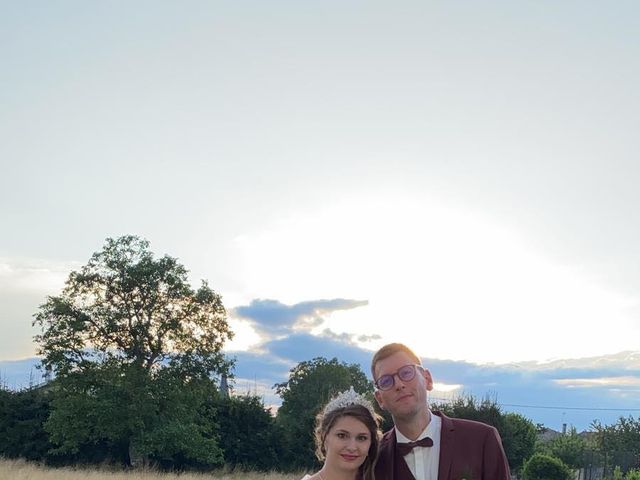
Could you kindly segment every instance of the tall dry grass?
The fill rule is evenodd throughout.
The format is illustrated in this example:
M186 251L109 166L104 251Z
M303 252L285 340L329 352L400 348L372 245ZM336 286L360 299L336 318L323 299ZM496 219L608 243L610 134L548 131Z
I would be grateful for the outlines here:
M0 459L0 480L140 480L300 480L304 474L286 474L274 473L213 471L209 473L165 473L150 471L120 471L101 469L69 468L51 468L19 460Z

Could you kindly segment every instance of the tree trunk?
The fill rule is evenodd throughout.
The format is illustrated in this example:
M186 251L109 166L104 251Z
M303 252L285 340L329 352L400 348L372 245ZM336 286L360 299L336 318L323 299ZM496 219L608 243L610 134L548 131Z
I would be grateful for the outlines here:
M129 455L129 463L131 467L136 468L144 467L148 465L148 460L147 456L142 454L137 448L135 439L131 438L129 442L129 447L128 451Z

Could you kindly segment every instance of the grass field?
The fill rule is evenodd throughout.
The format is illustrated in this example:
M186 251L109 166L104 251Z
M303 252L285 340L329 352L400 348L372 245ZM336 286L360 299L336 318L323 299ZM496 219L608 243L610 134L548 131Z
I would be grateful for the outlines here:
M149 471L119 471L103 469L66 468L56 469L22 461L0 459L0 479L13 480L144 480L300 480L304 474L287 474L271 473L214 471L209 473L186 473L180 474Z

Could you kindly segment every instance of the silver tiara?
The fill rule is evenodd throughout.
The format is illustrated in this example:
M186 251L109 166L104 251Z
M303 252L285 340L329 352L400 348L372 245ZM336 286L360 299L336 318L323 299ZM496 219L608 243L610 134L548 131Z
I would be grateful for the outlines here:
M376 414L371 402L355 391L352 385L349 390L344 391L336 396L328 402L323 411L323 415L326 415L334 410L352 405L360 405L368 409L372 416L375 418Z

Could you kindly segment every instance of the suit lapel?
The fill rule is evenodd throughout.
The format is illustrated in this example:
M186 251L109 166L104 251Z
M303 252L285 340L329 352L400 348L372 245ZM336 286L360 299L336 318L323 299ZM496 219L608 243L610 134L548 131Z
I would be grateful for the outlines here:
M394 480L416 480L406 462L404 458L400 455L396 455L394 475Z
M376 477L384 479L394 479L394 456L396 438L395 440L395 429L393 429L386 434L384 436L380 446L376 472Z
M455 446L455 434L454 436L455 427L451 419L440 412L433 412L441 418L442 422L441 426L440 447L438 474L438 480L447 480L450 478L450 474L453 458L453 454Z
M386 480L392 479L395 480L416 480L403 457L396 454L396 437L394 428L386 434L381 442L378 459L378 464L376 470L376 477Z

